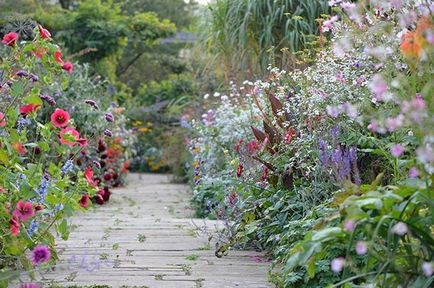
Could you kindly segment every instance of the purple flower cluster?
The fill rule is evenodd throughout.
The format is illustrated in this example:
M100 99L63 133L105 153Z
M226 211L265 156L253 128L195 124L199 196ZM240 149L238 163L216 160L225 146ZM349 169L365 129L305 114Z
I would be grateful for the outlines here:
M319 155L320 161L322 166L333 171L337 180L340 182L347 181L347 180L352 181L357 185L361 184L360 174L357 165L357 151L355 147L344 147L338 144L334 145L334 148L329 148L326 142L322 139L320 139L319 144Z

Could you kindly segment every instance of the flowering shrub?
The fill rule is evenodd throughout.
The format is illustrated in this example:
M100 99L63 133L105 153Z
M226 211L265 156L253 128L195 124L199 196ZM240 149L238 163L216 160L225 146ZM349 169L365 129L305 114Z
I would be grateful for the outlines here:
M96 202L101 204L109 198L110 193L108 187L120 184L114 174L124 172L127 165L117 163L125 149L122 139L113 136L121 136L125 129L113 124L116 112L104 112L106 121L94 117L92 121L105 124L95 127L86 118L81 120L82 115L95 115L91 112L76 113L77 107L58 95L70 92L74 87L70 74L75 72L73 63L63 60L58 46L51 42L50 33L40 25L36 30L37 36L32 42L20 42L19 35L13 32L6 34L2 39L0 70L0 247L0 286L7 286L10 280L18 275L12 271L28 270L31 276L38 267L48 265L56 260L53 230L64 239L68 238L69 230L68 223L65 218L72 215L76 211L89 207L91 198ZM100 144L106 142L113 151L112 155L96 157L96 153L102 153L106 148L100 150ZM93 175L94 171L105 177L100 181ZM92 111L92 107L84 103L83 110Z
M227 229L228 241L219 245L216 254L221 255L234 245L247 244L271 250L276 262L282 265L281 273L272 275L271 279L278 287L429 287L433 280L433 254L434 242L432 230L434 154L433 145L433 83L432 75L434 43L434 5L418 1L370 1L357 4L339 0L329 2L336 15L323 22L322 32L331 34L330 45L318 54L315 64L305 69L288 72L272 68L267 80L248 83L222 97L220 105L204 114L202 121L193 123L193 137L189 146L194 158L195 203L200 213L234 221Z

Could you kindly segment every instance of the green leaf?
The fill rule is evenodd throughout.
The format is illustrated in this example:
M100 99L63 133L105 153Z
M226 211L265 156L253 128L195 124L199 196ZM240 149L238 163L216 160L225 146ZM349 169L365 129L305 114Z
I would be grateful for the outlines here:
M3 150L0 150L0 162L2 162L5 166L9 166L10 164L9 158L7 153Z
M312 241L325 241L335 237L342 233L342 229L338 227L331 227L319 231L315 233L312 237Z
M69 236L69 232L68 225L66 219L63 219L61 223L57 226L57 230L63 240L67 240Z

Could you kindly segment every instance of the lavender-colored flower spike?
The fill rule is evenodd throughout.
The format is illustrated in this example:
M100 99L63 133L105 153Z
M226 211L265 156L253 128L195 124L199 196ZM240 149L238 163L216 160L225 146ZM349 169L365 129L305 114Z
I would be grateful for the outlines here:
M104 131L104 135L108 137L112 137L113 135L113 134L109 129L105 129Z
M99 108L96 102L93 100L87 99L89 100L85 100L84 102L89 105L96 109L100 109Z
M105 116L106 121L110 122L114 122L114 118L113 114L109 113L106 113Z

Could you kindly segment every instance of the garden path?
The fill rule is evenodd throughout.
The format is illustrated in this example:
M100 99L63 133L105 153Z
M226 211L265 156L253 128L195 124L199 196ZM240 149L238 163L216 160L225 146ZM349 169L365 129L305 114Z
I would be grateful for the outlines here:
M214 256L214 249L208 242L208 235L201 229L205 226L212 230L216 229L218 222L190 218L192 213L188 204L191 197L188 186L170 183L168 175L129 174L129 186L115 190L109 203L101 207L97 207L95 211L76 216L70 220L75 226L68 241L58 241L60 262L56 270L45 275L44 283L54 282L65 286L98 284L113 287L132 287L169 288L200 287L219 288L232 287L249 288L272 287L266 282L268 265L260 253L249 251L231 251L228 256L219 259Z

